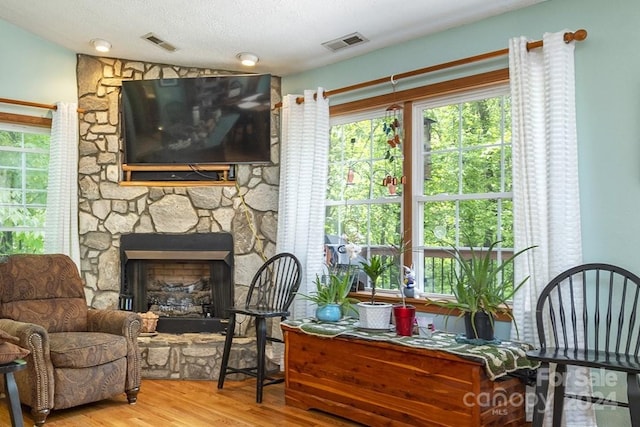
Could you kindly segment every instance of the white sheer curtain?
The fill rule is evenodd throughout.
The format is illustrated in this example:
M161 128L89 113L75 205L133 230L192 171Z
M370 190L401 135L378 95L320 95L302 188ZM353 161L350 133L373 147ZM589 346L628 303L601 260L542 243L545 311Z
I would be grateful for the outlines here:
M566 269L582 263L582 252L575 107L574 46L563 41L564 32L543 35L544 48L527 51L525 37L511 38L509 56L512 105L513 175L515 248L537 245L535 249L516 259L516 282L527 276L531 277L513 299L513 313L519 329L521 340L538 344L535 309L539 295L550 279ZM565 425L586 427L596 425L593 410L578 409L567 401L565 405ZM566 391L570 391L573 381L569 380Z
M316 274L321 274L323 263L324 225L329 137L329 111L328 102L322 95L324 90L319 87L317 91L304 90L304 103L300 104L296 102L297 95L286 95L282 101L279 207L276 252L289 252L294 254L302 264L302 278L299 293L309 294ZM302 318L312 314L310 303L302 298L296 298L290 310L292 318ZM274 342L266 351L267 358L278 365L283 369L283 345ZM277 320L271 323L271 335L281 337L282 333ZM314 93L318 94L314 101Z
M277 252L287 251L297 256L303 267L303 276L299 292L309 294L316 275L321 273L323 265L324 225L329 139L329 101L323 97L323 89L318 87L317 91L304 90L304 103L297 104L295 95L284 96L282 111L280 179L280 194L278 219ZM311 303L298 297L292 306L292 317L297 318L311 315ZM314 101L314 91L318 94Z
M59 102L53 113L50 143L49 177L48 182L44 248L46 253L62 253L68 255L80 269L80 258L78 228L78 122L77 104Z

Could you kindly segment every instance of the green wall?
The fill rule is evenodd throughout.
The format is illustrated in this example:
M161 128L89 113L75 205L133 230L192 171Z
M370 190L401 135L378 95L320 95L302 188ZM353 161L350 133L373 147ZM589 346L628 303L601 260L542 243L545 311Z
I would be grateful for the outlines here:
M320 86L329 89L341 88L349 85L495 50L506 48L511 37L522 35L538 41L544 33L583 28L588 31L588 39L576 45L576 87L583 239L584 261L601 261L615 263L640 274L640 260L636 252L640 246L640 128L640 57L633 47L640 45L640 6L634 0L549 0L540 4L381 50L353 59L307 72L284 77L282 81L283 93L301 93L303 89L314 89ZM420 82L401 80L397 87L398 92ZM446 72L428 77L432 80L450 79ZM331 105L338 104L347 99L335 96L330 98ZM390 84L371 92L391 93ZM349 99L363 96L364 91L349 94ZM495 66L507 66L505 59Z
M0 20L0 97L40 103L51 104L59 101L66 102L77 102L76 65L76 54L57 45L46 41L5 21ZM47 110L15 107L5 104L0 104L0 111L44 116L51 115Z

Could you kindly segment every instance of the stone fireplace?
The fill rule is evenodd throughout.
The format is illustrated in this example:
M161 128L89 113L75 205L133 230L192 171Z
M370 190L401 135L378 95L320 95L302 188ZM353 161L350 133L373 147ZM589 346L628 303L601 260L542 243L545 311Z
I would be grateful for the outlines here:
M233 267L233 239L230 233L203 233L192 235L179 235L148 233L122 234L120 245L122 272L119 309L141 312L151 311L159 316L157 331L172 333L201 332L218 332L226 329L226 309L233 305L234 298Z
M195 77L234 73L230 71L144 62L135 60L92 56L79 54L77 60L78 106L82 111L79 115L79 132L78 197L81 270L88 305L94 308L118 308L122 302L122 274L129 260L123 261L121 250L121 237L132 234L149 234L182 235L197 239L199 234L228 233L233 236L232 281L235 285L231 297L238 302L244 300L253 276L266 257L274 256L276 248L280 153L280 109L272 109L271 164L259 165L237 165L236 180L232 185L183 186L178 183L136 186L122 185L122 160L123 144L121 132L120 93L122 80ZM224 337L220 334L161 334L157 336L139 338L142 355L143 376L157 378L216 379L219 371L219 361ZM208 270L210 260L160 260L143 260L147 269L168 268L175 264L192 266L205 263ZM244 366L255 365L255 343L247 337L245 343L232 358L246 361ZM280 78L272 75L271 86L272 103L281 101ZM240 335L253 334L246 321L235 329ZM146 302L135 310L147 311ZM201 322L202 318L194 318L193 322Z
M184 235L187 240L202 234L227 233L232 236L232 281L236 285L231 294L235 301L243 301L254 273L262 265L264 258L274 255L276 246L279 172L279 109L272 110L272 163L263 165L237 165L236 181L230 185L182 186L178 183L136 186L122 185L121 155L123 150L120 117L120 92L122 80L192 77L231 73L227 71L141 62L133 60L78 55L77 71L79 106L83 111L79 116L79 226L81 258L81 273L86 284L85 289L88 304L94 308L115 308L120 306L121 282L124 266L121 250L121 237L132 234ZM272 75L272 99L274 103L280 101L280 79ZM178 264L197 264L195 260L173 259ZM170 260L162 258L159 263L167 268ZM146 302L134 310L147 311ZM212 260L198 260L207 264ZM152 260L146 259L144 263L151 264Z

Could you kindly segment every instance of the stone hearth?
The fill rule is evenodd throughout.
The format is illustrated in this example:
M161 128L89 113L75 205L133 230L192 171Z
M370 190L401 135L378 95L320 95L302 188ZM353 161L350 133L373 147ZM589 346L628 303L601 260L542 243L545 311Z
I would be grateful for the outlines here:
M175 334L160 333L154 336L142 336L138 338L138 342L142 357L141 364L141 374L143 378L164 379L204 380L217 381L219 373L224 344L225 336L221 334L207 334L197 333ZM248 367L256 365L256 349L255 338L241 338L235 337L229 362L231 366ZM227 376L231 380L243 379L245 376L238 374Z

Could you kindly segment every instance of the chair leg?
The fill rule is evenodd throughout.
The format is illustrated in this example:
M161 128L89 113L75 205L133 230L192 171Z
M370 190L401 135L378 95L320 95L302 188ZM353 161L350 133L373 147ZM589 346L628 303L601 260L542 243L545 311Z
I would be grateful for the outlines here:
M629 373L627 375L627 389L629 408L631 423L631 427L640 427L640 389L639 376L635 374Z
M549 372L550 372L548 363L542 363L537 372L535 392L535 400L533 416L532 427L542 427L544 422L549 382Z
M124 391L126 392L127 399L129 404L135 404L137 401L137 396L139 392L140 388L139 387L135 387L135 388L128 390Z
M265 377L265 360L266 336L266 318L260 316L256 318L256 332L257 354L257 379L256 400L257 404L262 402L262 394Z
M235 328L235 313L230 313L229 317L229 321L227 329L223 353L219 375L217 388L222 390L227 372L228 363L230 355Z
M48 409L36 410L32 409L31 414L34 420L34 424L36 427L40 427L44 426L46 419L50 412L50 410Z
M566 365L557 364L554 377L554 386L553 391L554 395L553 414L553 427L561 427L562 421L564 400L567 369Z

